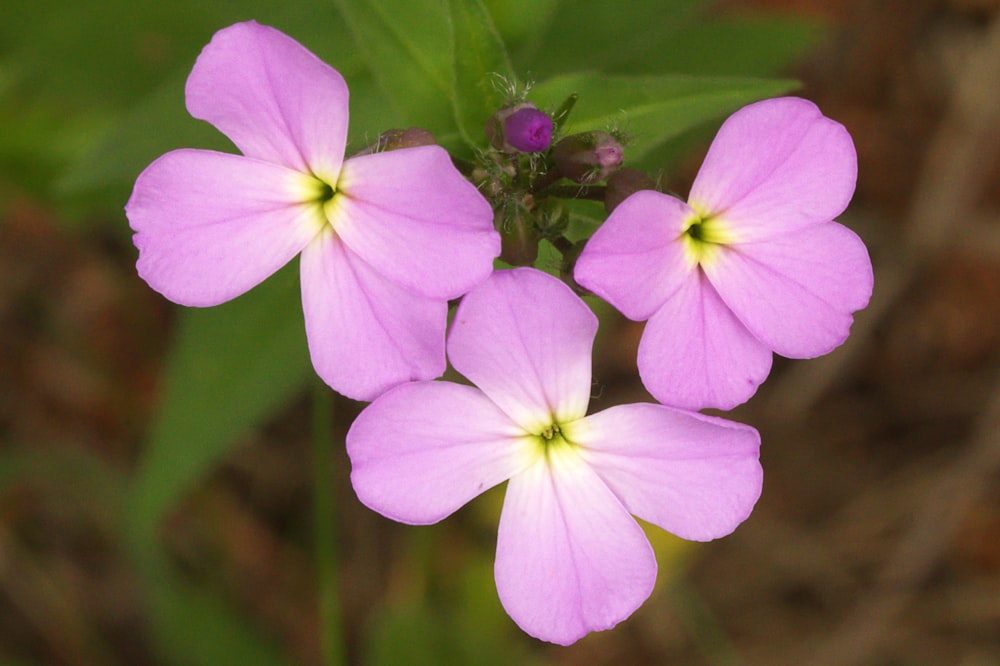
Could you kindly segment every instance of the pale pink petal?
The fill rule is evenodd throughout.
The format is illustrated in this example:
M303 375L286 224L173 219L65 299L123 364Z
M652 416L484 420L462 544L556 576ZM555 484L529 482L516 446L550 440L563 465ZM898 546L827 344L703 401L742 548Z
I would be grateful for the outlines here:
M245 155L278 163L305 173L312 173L332 186L336 181L344 155L348 121L348 89L341 75L293 39L277 30L251 21L234 25L217 32L198 58L187 82L186 93L187 107L192 116L209 122L225 134Z
M771 351L753 337L728 308L701 272L697 270L647 323L640 341L637 361L639 373L644 385L658 401L668 405L690 409L714 408L730 409L750 398L769 373L772 359Z
M504 609L525 632L542 640L568 645L590 632L609 629L625 619L642 604L652 591L656 575L656 560L643 531L598 476L569 448L552 449L532 466L510 480L500 520L495 567L497 590Z
M445 371L445 331L447 315L447 302L415 296L378 274L350 251L329 228L302 251L301 264L302 295L306 331L312 362L319 376L336 391L356 400L371 400L395 385L409 381L434 379Z
M293 258L317 234L324 224L320 207L302 203L295 189L302 176L284 167L236 155L197 150L177 150L161 156L140 174L125 210L134 233L133 242L139 250L138 273L151 287L173 301L187 306L208 306L226 302L255 286Z
M703 267L721 297L753 335L778 354L793 358L810 358L827 353L841 344L848 336L853 319L852 313L865 307L871 295L873 284L872 265L864 244L851 230L837 223L828 223L763 242L732 245Z
M743 424L654 404L633 404L612 407L564 428L564 436L580 446L580 455L598 474L632 514L685 539L706 541L729 534L748 517L761 492L762 470L759 460L760 437L756 430Z
M409 524L429 524L442 520L474 497L524 469L532 459L525 455L524 433L477 388L446 382L419 382L399 386L382 395L360 413L347 434L346 443L352 466L351 481L361 502L390 519Z
M807 226L831 221L845 209L853 194L857 176L857 157L851 137L842 125L824 116L812 102L798 98L779 98L757 102L738 111L725 122L717 135L693 184L688 202L703 214L721 217L739 242L779 236Z
M500 236L493 226L493 211L479 191L458 172L446 151L438 146L423 146L355 157L345 162L337 187L338 195L327 207L329 218L337 233L350 248L377 270L415 293L434 298L451 299L459 297L488 276L500 251Z
M648 190L635 193L622 202L587 242L575 266L574 277L579 284L605 300L631 319L639 321L647 319L684 283L696 265L685 256L684 244L680 241L686 222L697 215L688 205L671 196Z
M572 290L556 278L531 267L497 272L465 296L456 311L448 341L448 355L453 367L479 387L516 422L527 431L538 434L554 420L564 422L583 416L586 412L591 390L591 351L598 324L596 317Z

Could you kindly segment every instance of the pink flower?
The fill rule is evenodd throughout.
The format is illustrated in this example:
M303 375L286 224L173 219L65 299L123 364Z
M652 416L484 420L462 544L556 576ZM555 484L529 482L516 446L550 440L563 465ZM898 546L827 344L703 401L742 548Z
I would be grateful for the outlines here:
M188 112L223 131L244 155L198 150L176 150L158 158L139 176L126 210L139 251L138 272L153 288L179 304L210 307L243 294L301 253L300 268L304 316L310 353L317 372L330 386L349 397L368 400L400 382L437 377L444 371L447 304L487 277L501 248L490 205L454 168L447 153L439 146L424 146L345 159L348 116L348 91L342 76L291 38L274 29L248 21L219 31L200 55L186 85Z
M695 180L687 203L654 191L639 191L622 202L589 240L576 265L574 279L634 320L648 320L638 350L638 369L645 386L660 402L693 409L708 407L731 408L749 398L771 370L772 352L791 358L811 358L830 352L847 338L854 312L867 306L873 284L872 266L864 244L853 232L832 220L845 209L853 194L857 173L856 153L845 127L827 118L809 100L781 97L749 105L731 116L720 129Z
M591 389L591 350L598 321L584 303L562 282L533 268L497 272L465 296L457 310L448 341L448 355L454 367L476 385L470 386L441 381L404 384L382 395L359 415L346 437L354 488L363 503L391 519L410 524L429 524L441 520L484 491L509 479L499 527L495 572L498 595L507 612L529 635L567 645L594 630L609 629L630 615L652 592L657 567L649 542L630 513L689 540L709 540L728 534L748 516L762 489L758 433L748 426L656 404L620 405L586 416Z

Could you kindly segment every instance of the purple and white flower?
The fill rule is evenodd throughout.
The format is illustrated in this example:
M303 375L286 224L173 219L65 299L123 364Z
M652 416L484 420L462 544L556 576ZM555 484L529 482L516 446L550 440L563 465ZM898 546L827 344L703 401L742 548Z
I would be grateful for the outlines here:
M412 525L438 522L489 488L509 480L499 526L495 571L497 590L505 610L529 635L567 645L591 631L609 629L633 613L651 593L657 572L653 550L632 514L686 539L709 540L731 533L750 513L762 489L758 432L749 426L657 404L621 405L587 416L591 389L591 351L598 323L592 312L564 283L533 268L497 272L465 296L457 310L448 340L448 359L474 386L443 381L407 383L387 392L362 411L346 436L354 487L362 503L389 518Z
M587 243L573 273L578 283L608 301L631 320L648 320L638 350L638 369L645 386L659 402L694 409L713 407L728 409L749 399L771 370L772 352L791 358L811 358L830 352L847 338L854 312L867 306L873 286L872 266L866 248L857 235L833 219L845 210L854 193L858 162L852 140L843 125L823 116L813 103L799 98L778 98L752 104L735 113L721 127L694 182L687 202L653 191L638 191L619 205Z
M247 21L219 31L199 57L187 82L186 99L190 115L209 122L230 138L243 155L201 150L175 150L155 160L138 178L126 210L139 252L138 273L156 290L177 303L193 306L213 306L245 293L301 253L300 270L305 325L311 357L317 372L332 388L351 398L369 400L400 382L435 378L444 371L447 300L457 298L488 276L501 247L489 203L455 169L446 151L434 145L345 158L348 122L348 89L341 75L294 40L275 29Z

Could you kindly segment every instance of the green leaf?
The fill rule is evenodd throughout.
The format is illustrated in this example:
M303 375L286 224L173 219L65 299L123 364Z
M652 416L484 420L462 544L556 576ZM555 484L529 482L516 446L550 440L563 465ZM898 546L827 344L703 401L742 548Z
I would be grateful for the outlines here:
M214 465L236 442L292 398L308 378L311 366L303 332L303 322L296 271L296 261L242 297L214 308L184 310L164 372L163 400L136 476L131 503L133 528L153 532L164 513L212 469Z
M163 515L212 470L216 463L244 436L295 395L309 376L311 366L305 343L298 285L296 261L242 297L214 308L184 310L164 372L163 399L132 486L128 503L128 534L132 551L148 587L158 645L177 663L207 666L222 663L274 666L285 662L271 643L263 639L216 594L185 579L166 558L158 539Z
M125 477L97 455L86 450L63 446L47 446L8 451L0 456L0 495L14 485L26 483L38 484L57 493L60 498L69 501L88 501L107 517L118 518L125 502L127 484Z
M210 124L190 117L184 107L184 87L188 71L178 73L142 102L126 112L105 136L67 171L57 183L58 190L65 194L76 194L123 183L129 183L157 157L173 149L188 147L236 152L230 141ZM374 142L380 132L394 121L391 111L369 73L349 69L347 75L351 76L351 120L350 124L351 142L359 148Z
M756 100L784 93L798 86L796 81L747 78L713 77L695 77L676 75L644 76L609 75L583 73L556 77L535 86L529 96L540 106L555 107L572 93L579 93L579 100L563 129L563 134L599 129L612 129L622 131L629 137L625 159L635 161L667 140L689 129Z
M514 75L506 49L487 11L480 0L448 0L452 43L452 54L454 78L454 105L456 121L463 138L470 146L485 145L484 127L487 120L505 101L504 82L513 82Z
M605 0L562 0L548 20L545 32L517 54L516 64L520 70L533 72L536 76L545 77L561 73L592 69L610 70L616 65L648 50L650 45L668 41L673 32L689 24L697 8L704 3L700 0L630 0L626 2L609 2Z
M559 278L563 255L549 240L541 239L538 245L538 256L534 263L534 267Z
M184 86L197 53L208 41L212 30L206 29L207 38L192 48L183 65L129 109L122 111L107 134L57 181L60 192L76 194L131 181L155 158L171 149L191 147L235 152L235 148L222 134L208 123L193 119L185 108ZM351 139L362 145L372 142L391 117L390 108L374 85L361 58L351 46L350 34L340 21L306 21L311 13L298 9L290 16L290 7L280 8L273 3L256 0L254 10L259 20L279 27L333 66L348 80L351 92ZM213 27L220 28L236 18L220 15L220 21ZM327 8L322 14L323 19L333 10Z
M543 76L593 69L609 73L765 76L789 65L823 35L823 25L815 20L773 13L759 14L742 13L735 17L708 13L704 0L636 0L625 3L609 3L602 0L565 0L559 3L554 15L543 13L541 19L546 27L541 36L528 40L514 54L516 67Z
M184 86L188 72L179 73L125 115L94 148L65 173L58 183L59 191L66 193L78 193L115 183L132 181L144 167L161 154L179 147L193 147L233 151L232 144L209 124L192 118L184 108Z
M819 40L825 32L823 23L798 17L771 16L750 16L693 23L684 30L675 31L669 39L656 42L648 49L621 63L621 70L632 74L674 72L692 75L724 75L757 76L767 75L791 64Z
M351 33L357 46L391 104L405 124L420 126L435 133L446 133L454 130L450 105L453 95L451 70L448 56L451 50L447 31L442 29L447 19L443 5L438 2L417 3L406 0L335 0L335 4Z
M289 663L274 643L263 637L259 628L255 628L236 612L234 608L211 589L194 584L183 577L178 570L162 560L139 565L149 592L157 647L174 663L186 666L217 666L221 664L238 664L242 666L282 666Z
M534 43L540 33L548 27L558 5L558 0L483 0L484 5L492 18L497 30L509 48L517 48L525 44Z

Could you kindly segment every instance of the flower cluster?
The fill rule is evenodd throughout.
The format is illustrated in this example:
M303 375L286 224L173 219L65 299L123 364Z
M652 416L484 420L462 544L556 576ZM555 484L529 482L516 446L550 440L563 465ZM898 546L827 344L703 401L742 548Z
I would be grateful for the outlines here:
M828 353L847 337L854 312L866 306L872 287L871 264L861 239L834 220L852 198L857 170L853 144L845 129L802 98L771 99L745 107L724 122L686 201L659 192L646 175L623 167L623 138L598 129L564 137L560 129L576 97L552 112L522 99L511 99L484 127L488 144L462 172L425 129L389 130L373 146L347 157L348 89L342 77L295 41L275 30L249 21L219 31L195 63L186 88L188 111L226 133L243 155L197 150L175 150L154 161L138 178L126 209L139 253L138 273L155 289L179 304L208 307L241 295L298 255L308 347L317 373L337 392L369 402L346 435L354 487L361 502L389 518L414 525L438 522L490 487L507 482L497 541L495 576L500 601L516 623L532 636L565 645L624 620L650 595L657 571L652 549L633 515L688 540L711 540L728 534L748 517L761 492L760 439L754 428L697 412L706 407L729 409L749 399L770 371L772 353L801 359ZM620 405L589 414L592 346L599 322L577 292L596 294L633 320L648 320L638 352L639 377L659 403ZM555 202L569 192L603 197L610 215L590 239L573 244L564 237L566 221ZM495 257L523 266L534 263L540 239L548 239L562 253L561 280L531 267L494 270ZM447 361L472 384L440 381ZM461 298L448 331L449 302Z

